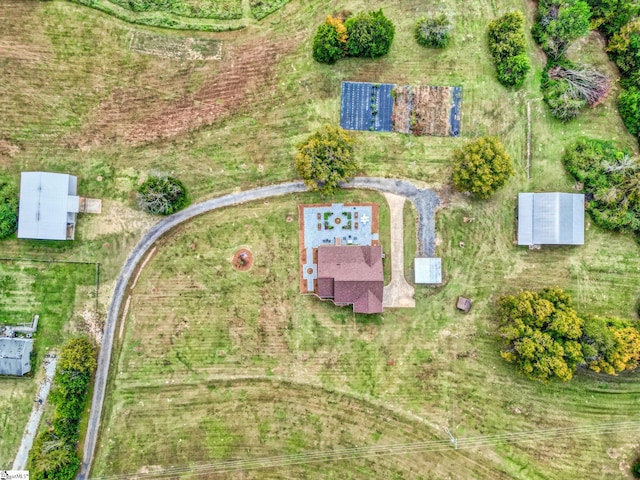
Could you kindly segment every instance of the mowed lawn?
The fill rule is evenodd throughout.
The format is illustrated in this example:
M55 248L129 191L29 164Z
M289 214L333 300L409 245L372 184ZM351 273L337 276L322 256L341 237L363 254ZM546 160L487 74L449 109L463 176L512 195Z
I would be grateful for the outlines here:
M34 314L40 315L38 327L34 340L34 352L31 362L32 368L30 376L21 378L0 377L0 462L0 468L10 468L20 443L35 397L37 383L45 376L42 367L43 358L50 351L59 347L70 335L86 331L87 327L82 320L82 311L93 311L95 302L95 265L87 265L0 260L0 324L16 325L30 323Z
M589 225L585 247L531 251L513 246L513 192L504 192L489 203L451 207L438 215L446 285L438 289L418 286L416 310L390 310L381 315L354 317L350 310L298 293L296 203L309 201L307 195L250 204L205 215L179 229L161 243L135 286L117 357L95 467L95 475L131 473L170 467L213 469L209 464L229 460L246 461L246 478L310 477L363 478L502 478L626 478L626 471L619 466L630 459L636 445L636 432L598 434L599 424L626 421L640 413L638 374L609 377L580 372L571 383L540 384L526 380L499 358L494 302L499 292L558 284L573 294L580 312L631 316L640 284L637 256L627 258L636 246L632 238L611 236ZM489 436L476 449L437 451L425 445L422 453L330 461L320 467L299 465L250 470L268 457L365 446L446 440L445 425L460 439L516 432L531 432L524 440L495 445ZM250 272L235 272L230 265L234 251L241 246L250 248L256 259ZM453 309L458 294L469 295L475 302L472 312L464 316ZM586 427L589 434L545 438L548 429ZM489 240L484 233L490 227L495 235ZM464 224L463 216L475 219Z

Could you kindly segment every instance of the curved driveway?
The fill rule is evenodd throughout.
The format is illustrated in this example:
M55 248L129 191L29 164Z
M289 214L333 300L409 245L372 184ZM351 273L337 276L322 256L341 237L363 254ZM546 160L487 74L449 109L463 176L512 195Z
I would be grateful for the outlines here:
M111 358L115 328L125 292L134 273L145 255L157 240L176 226L195 217L217 209L251 201L307 191L303 182L290 182L226 195L197 204L161 220L142 237L127 259L117 279L111 303L108 312L98 362L90 414L84 446L83 460L77 479L82 480L88 478L93 458L99 429ZM343 187L369 189L404 196L416 206L419 218L418 235L419 245L418 252L432 256L435 248L434 241L435 237L434 210L439 202L437 195L429 189L420 189L408 181L378 178L358 177Z

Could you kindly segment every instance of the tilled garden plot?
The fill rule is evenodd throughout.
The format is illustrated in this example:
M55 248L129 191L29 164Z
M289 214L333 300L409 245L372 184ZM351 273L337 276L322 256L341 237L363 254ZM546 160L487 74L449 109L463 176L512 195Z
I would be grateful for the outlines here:
M395 94L393 112L393 131L404 133L410 133L421 136L451 136L450 122L452 101L451 96L452 87L442 86L398 86L394 90Z

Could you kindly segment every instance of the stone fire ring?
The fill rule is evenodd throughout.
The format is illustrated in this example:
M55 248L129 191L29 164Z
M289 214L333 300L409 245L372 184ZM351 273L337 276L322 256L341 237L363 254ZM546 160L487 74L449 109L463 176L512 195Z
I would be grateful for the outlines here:
M233 256L232 265L235 270L242 271L248 271L252 266L254 261L252 253L247 248L242 248L237 250Z

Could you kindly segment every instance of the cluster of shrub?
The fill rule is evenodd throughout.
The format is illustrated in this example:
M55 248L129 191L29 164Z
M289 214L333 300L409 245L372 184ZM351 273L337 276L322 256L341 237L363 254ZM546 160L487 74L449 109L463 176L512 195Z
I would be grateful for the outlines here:
M188 203L187 190L180 180L166 175L150 175L139 187L137 193L137 201L138 207L144 211L153 215L170 215L184 208Z
M452 24L450 17L443 13L430 17L421 17L416 23L414 30L414 35L418 43L422 46L429 48L445 48L449 43L451 38Z
M520 87L531 67L529 59L526 53L526 39L524 29L524 17L522 12L517 11L506 14L490 23L488 27L488 41L489 49L497 70L497 77L499 82L508 87Z
M506 295L499 298L500 320L499 332L503 341L501 356L509 362L514 363L529 378L546 382L555 377L565 381L570 380L579 366L612 375L627 370L636 369L640 360L640 333L637 322L616 318L580 317L571 304L571 297L559 288L547 288L538 292L524 291L514 295Z
M611 89L611 84L605 75L586 65L572 63L564 56L571 42L597 27L609 40L607 51L623 73L622 84L624 88L619 100L620 112L627 128L637 137L640 129L640 19L636 18L640 12L640 4L635 0L541 0L538 5L536 23L532 30L533 35L549 58L541 84L545 100L554 116L564 121L574 119L585 106L594 107L602 101Z
M564 164L568 172L574 176L576 180L582 183L586 197L586 208L596 223L604 228L617 231L632 232L640 239L640 163L630 152L616 148L611 141L588 139L580 139L566 149L563 159Z
M81 460L76 450L78 439L80 421L86 400L87 390L92 374L97 365L95 346L85 337L78 337L70 340L62 349L54 378L50 401L55 410L50 428L42 432L36 439L29 455L28 467L32 478L36 480L71 480L76 476Z
M392 22L386 18L381 9L377 11L365 12L346 18L328 16L323 24L318 27L313 42L313 58L320 63L333 64L339 59L345 56L376 58L386 55L389 51L395 34L395 28Z
M18 201L18 193L15 183L8 178L4 177L0 177L0 239L5 238L14 233L17 227Z

